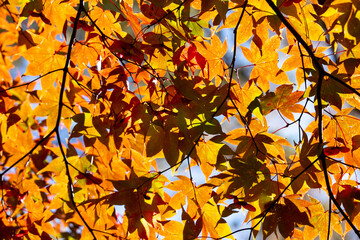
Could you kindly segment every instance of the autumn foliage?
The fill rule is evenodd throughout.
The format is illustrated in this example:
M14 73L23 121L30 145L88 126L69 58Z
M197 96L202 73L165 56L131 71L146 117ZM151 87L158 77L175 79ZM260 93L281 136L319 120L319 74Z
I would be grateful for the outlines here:
M360 163L360 69L360 5L358 1L340 0L152 0L2 0L0 4L0 192L0 239L243 239L261 239L272 238L301 239L360 238L360 192L358 178Z

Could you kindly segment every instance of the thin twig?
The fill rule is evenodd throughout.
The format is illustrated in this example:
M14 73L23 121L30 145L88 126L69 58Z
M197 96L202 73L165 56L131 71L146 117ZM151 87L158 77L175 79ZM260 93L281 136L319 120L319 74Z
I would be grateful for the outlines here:
M0 90L0 93L2 93L10 90L13 89L25 86L27 86L36 81L40 79L45 76L58 71L63 70L62 67L61 69L57 69L50 71L43 75L41 75L38 77L28 82L18 85L10 87L6 89Z

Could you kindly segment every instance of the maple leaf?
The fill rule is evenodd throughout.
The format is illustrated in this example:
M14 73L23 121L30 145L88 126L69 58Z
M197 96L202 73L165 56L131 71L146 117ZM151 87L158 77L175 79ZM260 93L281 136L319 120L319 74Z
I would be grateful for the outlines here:
M303 105L297 103L301 101L303 92L299 91L294 92L292 91L293 87L290 85L282 85L277 88L275 92L271 92L262 97L260 105L264 115L266 115L272 111L277 110L283 115L290 120L295 121L293 113L301 113L303 109Z
M273 50L275 46L280 46L280 40L278 36L273 36L257 46L256 43L252 42L249 49L245 47L241 47L242 52L248 61L254 64L254 67L251 72L250 79L255 82L262 90L266 92L269 88L269 81L270 81L276 84L291 84L285 72L277 67L278 58L278 54Z
M295 204L289 199L285 198L284 200L284 204L276 204L271 212L276 212L268 216L264 219L263 230L266 237L272 233L276 231L276 226L278 226L280 234L285 238L293 235L295 224L313 226L310 222L308 216L305 212L301 212Z

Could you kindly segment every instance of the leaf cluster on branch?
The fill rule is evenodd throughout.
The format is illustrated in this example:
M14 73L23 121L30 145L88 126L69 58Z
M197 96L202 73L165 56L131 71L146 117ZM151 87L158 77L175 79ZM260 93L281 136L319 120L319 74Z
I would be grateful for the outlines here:
M334 237L360 237L360 192L358 180L360 161L360 82L360 28L359 1L342 0L164 0L1 0L0 8L0 239L237 239L241 238L330 239Z

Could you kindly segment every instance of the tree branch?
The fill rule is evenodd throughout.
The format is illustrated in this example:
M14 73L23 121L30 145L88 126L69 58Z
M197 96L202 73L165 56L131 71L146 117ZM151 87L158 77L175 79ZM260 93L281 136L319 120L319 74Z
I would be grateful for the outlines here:
M330 74L325 71L310 48L307 44L298 33L286 19L280 11L271 0L266 0L266 1L276 14L283 23L294 36L299 43L303 46L309 55L319 75L318 78L316 95L317 101L318 129L319 141L319 145L321 152L319 156L322 165L322 169L324 174L326 186L329 196L330 200L332 200L346 221L351 227L360 239L360 232L352 222L335 198L332 192L328 175L327 167L326 162L326 157L323 151L323 145L324 145L322 128L323 130L322 117L323 113L322 112L322 99L321 92L322 82L325 75L331 78L336 80L336 78ZM341 80L337 82L342 82ZM353 92L357 94L359 93Z
M66 157L66 155L61 142L60 131L60 126L62 113L62 109L64 105L63 98L65 90L66 80L68 72L68 68L70 63L72 48L75 41L76 34L77 30L77 26L82 12L85 11L83 4L83 0L80 0L79 5L76 16L74 22L72 33L69 41L65 64L63 71L63 77L61 83L61 87L59 95L58 109L58 113L55 127L54 127L56 134L57 141L60 148L61 153L64 159L64 162L68 179L68 189L69 197L74 209L77 213L91 234L93 239L97 239L92 229L81 214L76 205L73 194L73 188L72 183L73 185L72 179L70 174L69 163Z

